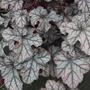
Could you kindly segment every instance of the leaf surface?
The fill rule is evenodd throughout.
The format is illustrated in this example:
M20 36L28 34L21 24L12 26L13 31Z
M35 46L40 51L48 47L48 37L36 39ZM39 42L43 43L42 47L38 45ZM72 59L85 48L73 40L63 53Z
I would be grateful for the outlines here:
M16 20L15 21L17 26L23 28L24 27L26 23L27 11L25 10L19 10L16 12L14 12L14 16L12 17L12 21Z
M5 85L8 90L22 90L22 86L23 84L21 80L20 79L18 71L13 67L14 62L12 61L14 61L11 55L7 56L5 56L4 59L3 58L0 62L0 66L1 74L5 80L4 81Z
M83 75L84 73L85 75L86 71L87 73L90 68L89 64L86 62L86 58L87 60L88 58L84 56L86 55L82 55L80 56L75 58L71 56L68 54L66 53L68 52L61 51L62 52L59 52L58 56L57 54L55 58L54 59L56 65L57 65L56 69L57 67L57 78L63 77L62 78L63 82L68 85L71 89L75 89L78 85L83 79Z
M50 21L58 21L58 15L57 17L56 12L52 11L48 14L46 10L47 9L42 8L44 7L38 6L37 8L32 10L31 12L30 10L29 16L31 16L31 23L33 26L37 24L38 20L39 22L38 29L43 30L45 31L43 32L47 32L50 28L51 26L49 22Z
M74 46L70 46L70 45L67 41L63 41L61 45L62 50L63 50L69 53L71 56L76 57L81 56L79 55L83 54L81 50L80 49L80 43L78 41Z
M51 58L49 52L46 51L42 48L37 49L39 50L35 49L34 48L34 53L32 58L26 60L26 64L25 62L24 65L25 67L21 69L20 74L21 75L24 82L24 83L28 84L33 82L34 80L38 79L39 73L39 69L45 69L46 65L47 62L50 61Z
M41 90L66 90L63 84L58 81L59 82L55 82L54 80L47 80L45 87L46 85L46 89L44 88L39 89Z
M26 28L19 28L14 26L14 29L13 30L9 28L5 29L2 34L3 38L7 40L8 42L9 40L9 49L14 51L15 52L14 57L14 59L15 61L20 63L21 62L25 61L26 58L28 58L32 57L33 53L31 47L32 45L37 46L35 47L41 46L42 42L42 40L40 36L38 35L40 34L33 34L33 30L34 32L35 28L30 29L29 27L28 31ZM14 41L20 42L19 43L14 45Z
M68 41L70 45L74 45L77 41L79 41L81 45L81 47L80 47L82 51L83 51L88 55L90 55L90 47L89 49L90 45L90 36L89 38L90 34L90 29L89 31L90 27L90 23L89 25L90 22L89 17L89 13L85 13L80 16L79 15L75 16L72 20L72 22L68 23L66 27L66 32L68 33L67 40Z
M78 5L78 9L81 10L83 11L81 12L90 12L90 0L79 0Z
M44 42L42 43L46 44L50 44L54 42L55 40L60 38L60 33L57 29L56 27L52 26L51 26L50 30L47 32L43 34L42 35L43 38L45 38Z
M2 0L1 3L1 7L7 9L8 9L9 4L10 6L10 10L15 11L22 8L23 0Z

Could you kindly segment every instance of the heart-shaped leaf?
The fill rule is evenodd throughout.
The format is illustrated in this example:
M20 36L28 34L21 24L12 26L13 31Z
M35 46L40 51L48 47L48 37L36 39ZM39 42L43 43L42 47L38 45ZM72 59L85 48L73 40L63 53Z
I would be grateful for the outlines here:
M2 75L4 79L4 83L7 89L10 90L22 90L22 86L23 84L21 80L20 79L18 71L15 69L13 65L14 64L13 60L14 61L11 54L8 56L4 56L4 59L0 60L0 65L1 75Z
M59 82L55 82L54 80L47 80L45 87L46 85L46 89L44 88L39 89L41 90L66 90L63 84L58 81Z
M83 79L83 74L84 74L89 71L90 67L88 63L85 61L89 58L85 57L85 55L81 55L81 56L75 58L68 54L67 52L61 51L62 52L59 52L58 56L57 54L55 58L54 59L56 65L57 65L56 69L57 67L56 71L57 69L57 78L63 77L62 78L63 82L68 85L71 89L75 89L78 85Z
M1 8L9 9L8 8L9 4L10 6L10 10L15 11L22 8L23 2L23 0L2 0L1 3Z
M90 55L90 47L89 49L90 45L90 36L89 38L90 32L89 33L90 29L89 31L90 27L90 24L89 13L84 13L80 16L78 15L73 18L72 21L73 22L68 23L66 27L66 32L68 33L67 40L68 41L70 45L74 45L77 41L79 41L81 45L81 47L80 47L82 51L83 51L88 55Z
M38 29L43 30L45 31L43 32L47 32L50 28L51 26L49 22L50 21L58 21L58 15L57 17L56 12L52 11L48 14L46 10L47 9L42 8L44 7L38 6L37 9L32 9L34 10L30 11L29 16L31 16L31 23L33 26L37 24L38 20L39 22Z
M40 36L39 38L39 34L33 34L33 30L34 32L35 28L30 29L29 27L28 31L26 28L19 28L14 26L14 30L13 30L9 28L5 29L2 34L2 35L4 38L5 39L9 41L9 49L14 51L15 52L14 57L14 59L15 61L20 63L21 62L25 61L26 58L30 58L33 54L31 47L32 45L37 46L35 47L41 46L42 42L42 40ZM18 41L19 43L15 45L14 46L14 41Z
M19 10L16 12L14 12L14 16L12 17L12 21L16 20L15 21L17 26L23 28L24 27L26 23L27 11L25 10Z
M46 64L49 60L50 61L51 58L49 52L46 51L42 48L37 49L39 50L35 49L32 51L34 51L33 56L32 58L26 60L26 63L24 63L24 68L21 69L20 74L21 75L24 82L24 83L28 84L33 82L34 80L38 79L39 73L39 69L43 69L44 70L46 66Z

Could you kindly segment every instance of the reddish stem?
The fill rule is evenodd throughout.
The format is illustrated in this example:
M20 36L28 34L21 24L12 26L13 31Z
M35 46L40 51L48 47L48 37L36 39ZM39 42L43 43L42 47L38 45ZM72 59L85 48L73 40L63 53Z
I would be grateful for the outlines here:
M29 5L32 6L33 6L36 1L37 0L34 0L32 4Z
M61 7L60 7L63 12L69 20L71 22L72 21L65 12Z
M72 21L68 16L63 9L62 10L61 4L56 1L56 2L60 7L62 11L66 16L69 20L71 22Z

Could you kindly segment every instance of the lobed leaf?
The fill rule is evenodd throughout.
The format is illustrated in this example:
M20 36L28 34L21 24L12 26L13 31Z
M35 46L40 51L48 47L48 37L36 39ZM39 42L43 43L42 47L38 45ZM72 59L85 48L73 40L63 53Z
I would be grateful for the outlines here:
M66 53L68 52L61 51L61 53L60 51L58 55L56 55L56 58L55 56L54 61L57 66L56 69L57 67L56 71L57 69L57 78L63 77L62 78L63 82L68 85L71 89L75 89L78 85L83 79L83 75L84 73L85 75L86 71L87 73L90 68L89 64L86 62L86 58L87 60L88 58L84 56L86 55L82 55L80 56L75 58L71 56L69 56L71 55Z

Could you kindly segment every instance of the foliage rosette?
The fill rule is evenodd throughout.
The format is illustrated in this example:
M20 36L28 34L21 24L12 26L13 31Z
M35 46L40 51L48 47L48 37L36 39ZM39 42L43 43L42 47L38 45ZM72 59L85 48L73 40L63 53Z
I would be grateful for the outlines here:
M90 71L90 1L88 0L1 0L0 3L0 69L3 80L5 85L8 90L23 90L23 83L27 84L31 84L32 83L39 78L39 74L40 75L44 77L49 77L50 75L52 79L57 78L53 80L47 80L46 84L46 88L39 88L37 89L43 90L81 90L80 86L79 89L78 88L79 83L81 83L84 77L85 76L82 75Z

